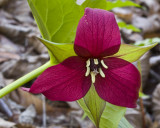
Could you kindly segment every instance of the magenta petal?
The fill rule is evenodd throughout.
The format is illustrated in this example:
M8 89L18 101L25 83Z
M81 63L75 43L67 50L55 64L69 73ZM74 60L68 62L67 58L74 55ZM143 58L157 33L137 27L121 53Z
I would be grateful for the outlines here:
M78 26L75 40L75 44L74 48L76 53L80 56L85 57L102 57L114 54L114 53L118 52L120 45L121 42L120 37L120 32L113 13L103 10L99 9L95 9L87 8L86 7L84 16L81 19Z
M86 67L86 60L79 57L71 57L67 59L60 64L51 67L44 71L36 80L31 87L29 91L33 93L43 93L47 98L51 100L66 101L73 101L77 100L81 98L86 94L89 89L91 85L90 77L85 77Z
M140 74L136 67L132 64L124 60L117 58L111 57L113 58L110 58L104 59L105 64L108 66L108 69L102 69L105 74L105 78L103 78L99 75L97 75L96 80L95 87L97 91L97 92L101 98L110 103L115 105L120 106L132 108L136 107L136 102L138 98L138 95L141 81Z

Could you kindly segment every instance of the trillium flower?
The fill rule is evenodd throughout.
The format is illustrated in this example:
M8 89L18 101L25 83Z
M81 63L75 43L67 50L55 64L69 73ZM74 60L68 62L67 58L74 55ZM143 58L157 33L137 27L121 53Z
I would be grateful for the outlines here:
M76 36L74 44L74 49L77 56L72 56L68 58L61 63L57 65L48 68L38 77L30 88L23 88L24 90L35 94L40 93L44 94L47 98L51 100L64 101L73 101L78 100L85 96L88 91L92 85L94 85L98 95L103 99L108 102L115 105L119 106L128 107L136 107L136 101L137 99L141 81L139 72L133 64L127 61L114 56L119 50L121 43L120 32L113 13L100 9L96 9L86 8L84 16L80 20L77 30Z

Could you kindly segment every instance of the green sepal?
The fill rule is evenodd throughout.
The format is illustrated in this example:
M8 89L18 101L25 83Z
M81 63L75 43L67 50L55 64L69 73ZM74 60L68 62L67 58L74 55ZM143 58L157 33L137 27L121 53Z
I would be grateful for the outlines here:
M91 88L84 98L83 98L77 101L81 107L87 115L90 118L97 128L117 128L119 122L124 115L126 110L126 108L124 107L116 106L109 103L100 98L97 93L93 85L92 86Z
M117 57L125 60L129 62L133 62L136 61L143 55L148 51L153 48L153 47L157 45L157 43L147 46L141 46L143 47L131 45L125 44L121 44L120 48L118 52L111 57Z
M90 89L86 95L83 99L92 116L96 126L99 127L100 119L106 104L106 102L99 97L95 89L94 85L92 85ZM93 99L94 97L94 101Z
M77 56L75 52L74 53L74 48L72 47L74 47L73 43L55 43L41 38L37 38L48 48L50 55L50 59L54 61L55 63L55 60L58 64L59 63L68 58L72 56Z

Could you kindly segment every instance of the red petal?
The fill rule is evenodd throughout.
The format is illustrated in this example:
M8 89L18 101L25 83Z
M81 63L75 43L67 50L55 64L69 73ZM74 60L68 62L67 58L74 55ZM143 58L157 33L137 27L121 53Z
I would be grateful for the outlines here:
M85 77L86 67L85 69L86 64L86 60L83 59L79 57L71 57L67 59L60 64L51 67L44 71L37 79L33 84L30 89L29 92L36 93L43 93L47 98L51 100L66 101L74 101L79 99L83 97L88 91L91 85L91 82L90 77Z
M136 107L136 102L138 98L138 95L141 81L140 78L140 74L136 67L132 64L124 60L117 58L111 57L113 58L110 58L104 59L104 63L108 66L108 69L102 69L105 75L105 78L103 78L99 75L96 76L96 81L95 85L97 92L101 98L112 104L119 106L127 107L132 108Z
M118 52L120 45L121 41L120 40L120 32L113 13L103 10L99 9L95 9L87 8L86 7L84 16L81 19L78 26L75 40L75 44L74 49L75 47L75 51L79 56L86 57L102 57L114 54L114 53Z

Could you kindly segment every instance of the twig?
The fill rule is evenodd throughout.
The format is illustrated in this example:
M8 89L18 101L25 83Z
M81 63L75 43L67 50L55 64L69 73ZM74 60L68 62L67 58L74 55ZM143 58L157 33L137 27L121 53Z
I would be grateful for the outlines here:
M142 116L142 120L143 128L146 128L145 113L144 110L143 99L142 98L138 98L140 99L140 107Z
M46 101L44 95L42 95L42 101L43 105L42 103L43 107L43 128L46 128Z
M140 108L142 116L142 124L143 126L141 127L146 128L145 115L144 109L143 100L140 96L139 98L140 102ZM141 75L141 83L140 92L143 92L142 83L142 74L141 63L139 59L137 62L137 66L139 71Z
M12 117L13 115L12 111L10 109L7 104L6 104L2 98L0 100L0 108L6 113L8 117Z

